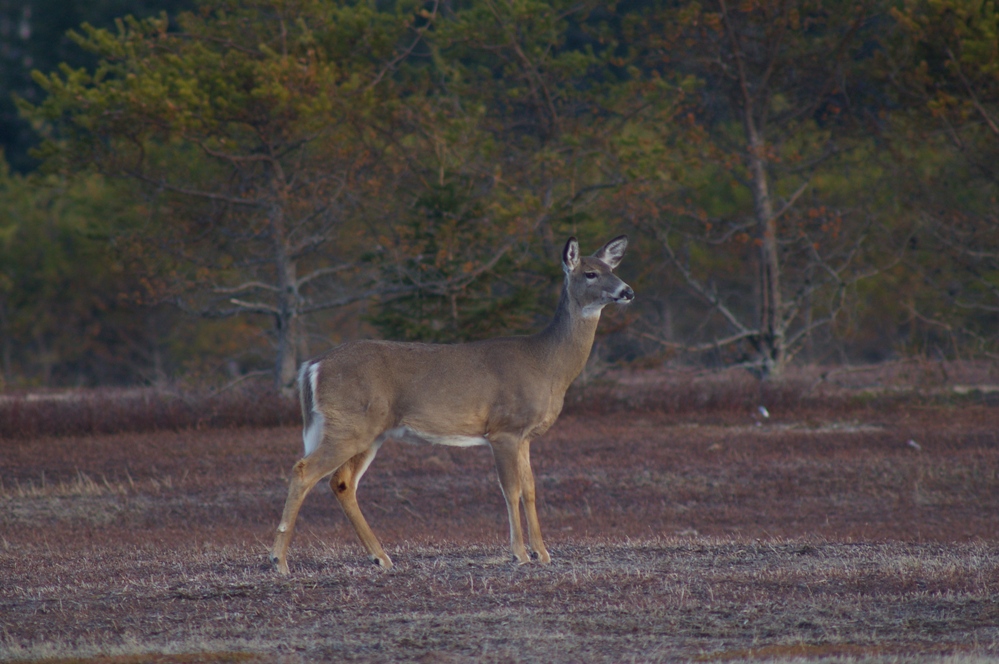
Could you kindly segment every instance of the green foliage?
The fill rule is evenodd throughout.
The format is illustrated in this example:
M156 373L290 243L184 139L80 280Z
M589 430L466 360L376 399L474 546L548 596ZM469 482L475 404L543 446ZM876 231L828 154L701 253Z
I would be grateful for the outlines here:
M448 86L458 97L484 104L497 130L503 130L507 140L524 141L531 148L554 140L578 127L574 116L587 111L591 102L587 89L593 85L591 77L599 77L601 61L588 46L570 47L567 43L569 26L585 18L586 6L564 0L522 0L510 3L474 2L459 6L435 27L432 43L438 66L448 78Z
M351 255L364 228L360 201L373 197L389 165L383 133L396 122L401 97L391 84L392 59L416 18L402 5L398 12L378 10L372 2L331 3L314 0L285 2L216 2L180 16L176 32L170 29L167 18L122 19L114 32L86 26L73 39L100 58L95 72L65 68L37 79L49 95L41 105L21 104L25 113L53 128L40 152L50 168L66 171L92 163L105 173L131 179L150 202L150 223L131 236L133 241L171 256L172 283L164 284L178 305L206 316L261 315L276 345L275 379L282 387L292 380L298 356L305 353L304 315L359 298L341 280L351 274ZM331 300L329 290L349 292Z
M467 187L450 182L432 188L417 201L407 220L393 228L392 250L388 254L388 264L383 267L389 280L414 288L411 293L387 299L371 317L371 321L387 338L430 341L462 341L484 338L504 333L528 331L535 322L533 316L538 300L535 294L538 285L523 268L523 259L516 260L509 237L503 237L500 226L490 222L482 201L472 198Z
M7 0L0 4L0 104L0 141L14 172L26 173L36 169L39 163L28 155L30 148L37 145L39 138L25 119L18 116L12 93L36 103L42 98L42 91L32 80L32 70L50 71L65 63L74 68L92 68L98 63L90 54L77 47L67 34L85 22L102 27L112 26L116 18L129 14L145 18L166 11L171 15L193 6L192 0Z
M951 143L977 171L973 176L983 177L995 185L999 184L999 88L999 13L994 2L957 0L910 0L900 8L893 9L893 15L901 27L892 52L897 64L906 65L897 77L901 94L927 111L936 122L946 128Z
M0 222L0 359L4 378L10 383L23 376L46 383L56 378L90 383L115 377L115 363L128 363L127 353L116 353L113 346L122 323L123 308L117 296L123 289L122 263L116 259L112 248L106 241L109 220L121 221L134 214L126 198L96 175L67 180L56 176L23 176L11 173L4 163L0 169L0 206L5 212Z
M891 41L888 56L894 68L895 90L908 111L895 117L894 129L903 140L914 146L912 204L918 211L922 231L916 239L918 251L910 265L927 286L913 294L906 343L909 349L960 356L964 352L992 352L999 341L996 331L999 315L999 218L996 212L999 195L999 16L994 1L911 0L892 11L899 27Z
M880 2L727 2L703 4L651 3L621 22L620 63L628 69L635 110L618 136L617 153L630 178L618 201L630 218L659 242L675 275L701 303L701 310L673 324L668 340L655 331L661 320L651 316L640 325L669 347L711 350L731 343L730 356L766 372L779 372L784 362L811 344L815 331L835 325L855 282L895 260L904 236L895 226L890 190L878 190L885 181L869 119L883 108L883 101L871 92L875 65L864 44L873 39ZM668 312L672 305L663 301L658 313Z
M45 99L20 99L20 108L43 135L44 176L3 176L3 195L16 214L0 228L3 313L8 347L81 365L91 381L115 334L171 357L170 365L203 372L213 356L241 356L245 368L259 368L262 341L273 343L276 382L287 385L298 359L357 333L359 317L387 337L443 342L534 330L558 294L558 252L569 233L589 247L629 228L633 237L625 275L638 291L626 356L705 348L724 361L774 366L803 352L810 360L852 356L870 359L946 345L954 353L994 349L995 310L999 307L999 238L995 236L999 153L999 21L994 3L957 0L744 2L603 4L537 0L418 3L412 0L206 0L186 14L120 18L110 30L83 24L67 37L89 58L34 74ZM97 320L105 340L92 345L55 342L59 307L75 308L80 330ZM178 327L169 314L128 313L137 301L167 302L219 322ZM31 369L10 358L7 374L70 371ZM173 343L137 328L173 329ZM139 353L123 365L154 366ZM367 300L364 313L339 308Z
M406 100L412 124L400 145L405 151L410 175L399 190L409 202L399 213L399 221L383 230L381 259L386 280L411 293L386 299L371 318L384 335L409 339L460 340L533 329L538 323L538 312L550 310L559 281L557 257L566 233L605 239L617 226L589 213L601 192L616 187L619 179L610 167L606 129L593 120L608 97L600 82L605 64L588 44L568 44L569 30L587 19L586 9L569 3L533 2L504 3L475 2L452 7L435 21L426 41L434 78L427 81L423 97Z
M260 346L259 331L236 321L203 321L187 319L161 304L164 280L171 270L171 261L132 240L131 235L145 224L147 209L124 182L113 182L95 173L81 173L71 179L52 174L17 175L0 169L0 206L6 213L0 223L0 373L7 386L56 385L93 385L131 383L162 384L192 374L216 380L220 355L255 369L268 350Z
M301 142L314 141L313 132L329 131L332 117L354 111L359 117L340 117L341 122L360 119L378 107L373 90L367 89L379 60L389 56L398 24L396 17L378 13L368 5L338 6L320 2L270 4L217 3L197 14L182 14L178 33L169 32L167 16L138 20L128 17L118 22L115 32L84 25L82 33L73 33L74 41L101 59L94 73L66 68L48 75L36 73L36 79L49 95L40 107L24 104L25 111L38 119L59 123L64 136L52 138L42 153L51 157L70 147L69 156L123 170L141 168L147 141L193 144L220 161L250 158L238 151L264 147L289 149Z

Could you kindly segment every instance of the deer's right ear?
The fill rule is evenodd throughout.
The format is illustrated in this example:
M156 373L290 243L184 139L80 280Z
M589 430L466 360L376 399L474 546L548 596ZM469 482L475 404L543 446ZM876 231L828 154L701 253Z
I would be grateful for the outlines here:
M568 273L573 271L579 265L579 247L577 239L574 237L570 237L565 246L563 252L563 269Z

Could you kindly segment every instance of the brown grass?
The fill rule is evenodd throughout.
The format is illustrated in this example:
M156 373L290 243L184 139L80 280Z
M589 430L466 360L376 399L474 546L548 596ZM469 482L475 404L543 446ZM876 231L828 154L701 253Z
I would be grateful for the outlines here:
M215 393L207 391L167 392L150 388L77 390L6 394L0 395L0 439L20 439L47 436L74 436L111 433L216 428L239 426L288 426L300 420L298 403L294 398L280 396L270 388L255 386Z
M645 409L593 415L575 407L536 445L532 455L539 488L540 514L554 564L517 566L508 561L505 512L488 450L386 445L361 484L360 504L398 566L388 574L371 566L324 485L313 492L303 508L285 579L271 573L264 558L283 503L287 474L301 447L297 427L219 429L22 438L0 442L0 660L135 662L336 661L508 662L701 661L978 662L999 659L999 408L981 400L915 399L886 408L847 396L836 406L817 402L802 412L772 400L766 420L743 406L700 412Z

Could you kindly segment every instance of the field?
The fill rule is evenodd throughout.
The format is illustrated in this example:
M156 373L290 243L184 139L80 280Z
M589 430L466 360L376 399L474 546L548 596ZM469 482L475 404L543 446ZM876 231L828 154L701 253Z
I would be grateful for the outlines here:
M0 659L60 662L400 661L574 662L794 660L999 662L999 406L986 389L876 394L844 389L820 393L801 385L768 391L740 385L653 385L634 380L576 392L559 422L532 450L542 524L553 564L516 566L509 560L505 510L489 451L386 444L360 486L360 505L397 566L388 573L371 565L324 483L308 497L300 517L285 579L272 572L265 559L285 496L287 475L301 448L300 430L292 426L134 430L129 432L9 436L0 442ZM757 400L768 406L768 419L755 408Z

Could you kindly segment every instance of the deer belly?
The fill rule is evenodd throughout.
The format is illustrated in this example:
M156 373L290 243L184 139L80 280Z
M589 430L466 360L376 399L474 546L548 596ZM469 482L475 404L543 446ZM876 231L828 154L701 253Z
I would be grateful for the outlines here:
M448 435L431 434L419 431L407 426L400 426L385 432L379 439L392 439L409 443L421 443L461 447L468 447L488 444L488 440L482 436Z

